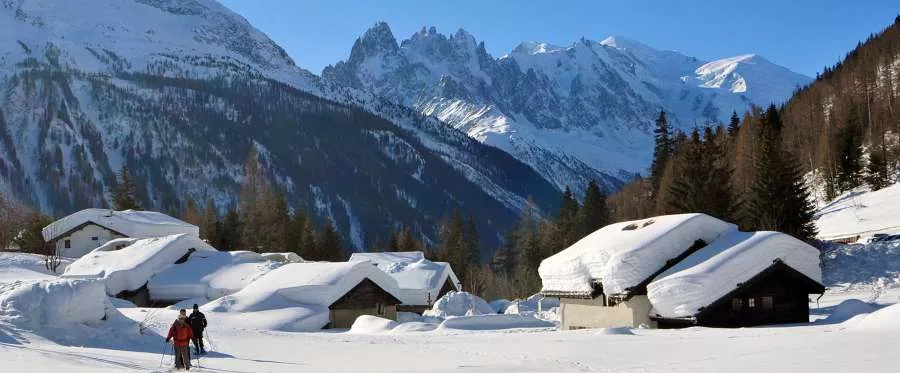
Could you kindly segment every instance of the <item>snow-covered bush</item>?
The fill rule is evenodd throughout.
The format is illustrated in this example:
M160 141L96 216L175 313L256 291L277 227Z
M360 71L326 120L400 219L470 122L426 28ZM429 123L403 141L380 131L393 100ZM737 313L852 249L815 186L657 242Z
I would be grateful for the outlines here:
M434 303L431 310L426 310L423 314L424 316L445 318L449 317L494 314L494 310L488 303L478 296L465 292L450 291Z

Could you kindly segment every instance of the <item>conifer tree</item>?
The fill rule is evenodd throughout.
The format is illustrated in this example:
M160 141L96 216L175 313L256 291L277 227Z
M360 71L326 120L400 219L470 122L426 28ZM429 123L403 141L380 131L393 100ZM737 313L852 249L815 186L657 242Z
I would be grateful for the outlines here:
M325 225L322 228L316 240L316 253L319 254L310 259L313 260L337 262L345 260L345 257L341 243L340 237L333 224L330 219L326 219Z
M733 137L737 135L737 134L740 129L740 119L736 111L733 111L733 113L730 119L728 128L728 132L729 136Z
M142 208L136 196L136 187L127 166L123 166L117 175L117 180L116 185L112 187L111 194L113 205L113 209L118 211L127 210L141 210Z
M873 148L870 152L869 157L869 161L866 168L866 182L873 191L878 190L890 185L891 181L889 175L887 162L885 152L881 149Z
M860 132L859 115L854 105L849 112L846 126L838 131L836 139L838 143L837 180L838 186L840 191L847 191L859 186L862 184L861 176L862 172L862 141Z
M606 204L606 196L600 188L597 182L593 180L589 182L586 190L582 208L580 210L580 222L582 237L587 235L601 228L609 223L609 215Z
M239 213L232 207L226 214L217 230L218 234L218 245L215 246L221 250L231 251L242 250L244 245L241 241L241 224Z
M582 229L579 225L579 203L575 198L570 188L567 186L563 194L560 208L558 221L560 237L563 246L568 246L581 238Z
M467 261L469 266L477 266L480 261L480 240L474 216L470 214L466 222L464 233L464 240L467 251Z
M424 250L422 242L417 238L410 227L406 226L401 229L397 235L397 245L398 251L422 251Z
M699 212L704 212L706 202L709 196L704 193L710 168L703 156L703 146L698 128L694 128L688 141L679 144L676 154L676 168L674 174L674 180L668 187L667 209L665 213L672 214Z
M212 199L207 199L206 204L202 212L201 222L199 226L200 228L200 233L201 237L213 243L218 242L218 232L217 228L218 214L216 207Z
M663 173L667 163L674 150L674 142L668 122L666 113L664 110L659 113L654 131L655 139L655 144L652 165L651 163L650 178L654 193L659 190Z
M188 197L183 211L181 215L182 220L188 223L195 225L199 227L201 225L202 221L200 212L196 204L192 198Z
M748 207L755 230L774 230L789 234L806 241L811 241L815 235L815 227L813 223L814 208L811 203L809 193L805 186L802 171L797 160L792 153L780 148L780 134L782 125L777 109L772 105L761 118L760 144L754 168L755 174L752 190L752 198Z

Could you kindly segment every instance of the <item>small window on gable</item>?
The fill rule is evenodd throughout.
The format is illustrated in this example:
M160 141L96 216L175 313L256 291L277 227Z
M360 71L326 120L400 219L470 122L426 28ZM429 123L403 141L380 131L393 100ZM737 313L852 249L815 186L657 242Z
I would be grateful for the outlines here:
M743 305L742 299L738 298L733 298L732 303L732 308L733 310L738 311L742 309Z
M634 230L638 228L638 225L636 224L630 224L622 228L623 231Z
M98 237L91 237L91 240L94 241L98 241Z
M71 241L69 239L65 239L67 240L64 240L64 248L68 248L67 249L71 248Z
M761 305L762 309L769 310L773 309L773 297L769 296L767 297L761 297Z
M754 309L752 308L756 308L756 304L755 300L757 299L753 298L748 298L748 304L747 302L748 308Z
M643 223L641 227L646 227L654 223L655 221L651 219Z

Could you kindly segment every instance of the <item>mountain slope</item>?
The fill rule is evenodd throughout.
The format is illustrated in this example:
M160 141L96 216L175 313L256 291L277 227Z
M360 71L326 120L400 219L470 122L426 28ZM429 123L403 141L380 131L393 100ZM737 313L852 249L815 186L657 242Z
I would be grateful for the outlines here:
M786 99L796 87L810 79L773 64L759 56L749 55L708 62L674 52L657 50L625 38L611 37L599 42L583 39L566 47L534 42L523 43L505 56L494 59L473 36L462 30L448 37L433 28L423 29L398 44L387 23L378 23L356 41L347 60L325 68L322 75L328 81L369 91L438 118L480 141L504 150L531 166L559 188L570 186L580 190L591 177L603 180L608 188L614 188L637 173L645 171L650 159L652 123L661 108L669 112L671 121L681 129L727 120L733 110L743 111L753 104L766 104Z
M361 250L399 223L412 226L427 240L434 240L438 219L458 207L477 216L483 245L493 248L531 194L541 201L556 201L557 190L531 169L502 152L481 144L431 118L357 90L326 84L314 75L297 67L282 49L240 17L211 0L75 0L63 2L44 0L0 0L0 187L49 212L63 214L85 207L103 205L115 171L126 164L135 175L139 195L157 210L179 210L187 198L214 200L221 209L233 204L242 175L241 165L252 146L261 154L263 166L287 193L291 205L309 210L318 220L333 219L348 243Z

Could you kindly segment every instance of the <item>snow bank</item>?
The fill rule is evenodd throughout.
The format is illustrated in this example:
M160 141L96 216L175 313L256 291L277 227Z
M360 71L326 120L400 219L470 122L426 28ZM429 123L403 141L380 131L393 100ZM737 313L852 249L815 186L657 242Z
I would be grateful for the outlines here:
M874 312L864 318L858 323L853 326L857 329L883 331L896 333L896 332L900 331L900 304L894 304Z
M900 241L892 241L888 242L877 242L864 245L859 244L847 245L833 245L831 249L825 251L822 255L823 280L826 285L849 284L874 284L885 287L900 287Z
M400 324L391 331L392 334L412 333L427 332L432 331L437 329L440 325L439 323L421 322L408 322Z
M715 241L688 257L660 275L648 285L648 296L657 314L666 317L682 317L695 315L701 307L707 306L733 290L737 285L750 279L772 265L776 258L815 281L821 282L821 271L819 265L819 251L803 242L788 235L776 232L742 232L734 231Z
M500 315L493 314L489 315L468 316L452 317L442 322L438 328L440 330L454 329L455 330L495 330L525 328L552 328L556 326L553 323L537 319L533 317L517 315Z
M857 299L848 299L843 301L835 307L831 314L825 319L826 322L831 323L841 323L860 315L871 313L877 309L876 307L869 303L867 303Z
M31 282L19 282L0 286L0 317L14 323L30 322L32 329L50 326L63 326L73 323L89 323L101 321L106 315L105 310L108 303L103 282L95 280L76 280L59 279L54 280Z
M864 239L878 233L884 233L895 234L900 233L900 214L896 214L900 209L900 183L875 191L869 191L864 187L855 189L840 196L817 210L815 223L818 230L818 238L824 240L832 240L859 236Z
M359 334L369 334L386 333L391 331L399 325L398 323L392 320L370 315L361 315L355 320L348 333Z
M283 261L269 261L262 255L256 253L245 251L222 252L218 251L206 251L193 254L186 262L173 265L162 271L149 280L147 284L151 299L163 301L178 301L194 298L203 299L202 303L237 292L267 273L283 265Z
M610 328L602 328L597 330L595 334L604 335L635 335L632 330L632 328L626 327L612 327Z
M180 220L158 212L129 210L121 211L114 211L106 209L85 209L72 214L54 222L42 229L42 234L45 240L49 241L85 223L93 223L119 233L123 236L137 238L146 238L182 234L187 234L199 237L199 228Z
M560 298L546 297L540 294L535 294L523 300L513 302L505 309L503 313L508 314L533 314L538 312L540 307L540 311L547 311L560 306Z
M241 290L231 295L225 296L202 307L209 312L234 313L243 314L241 322L248 322L255 327L269 329L295 331L310 331L320 329L329 323L329 306L365 279L369 279L389 293L394 294L397 289L395 281L371 264L363 262L349 263L307 262L286 264L264 275Z
M494 313L503 314L507 309L513 302L506 299L498 299L488 303L494 311Z
M155 275L165 270L193 249L197 252L212 252L217 251L195 235L179 234L161 237L142 239L127 247L113 251L93 251L75 261L67 268L62 277L67 278L94 278L105 279L107 294L114 296L125 290L132 291L142 288Z
M435 262L425 259L423 252L380 252L378 253L355 253L351 255L350 262L370 262L395 279L399 288L398 297L404 305L427 305L435 301L442 287L449 280L453 288L458 290L459 280L447 262Z
M704 214L683 214L663 216L608 225L583 238L568 248L542 261L538 269L543 285L542 292L587 295L591 294L593 282L601 281L606 294L619 294L642 282L665 265L666 261L681 255L698 240L711 242L725 233L736 230L736 226Z
M462 292L450 291L438 300L434 304L430 310L426 310L423 314L423 316L444 318L456 316L489 315L495 313L492 307L485 301L481 298L467 292Z
M45 268L44 256L40 255L23 253L12 253L0 252L0 283L9 283L19 281L32 281L56 279L58 276Z

